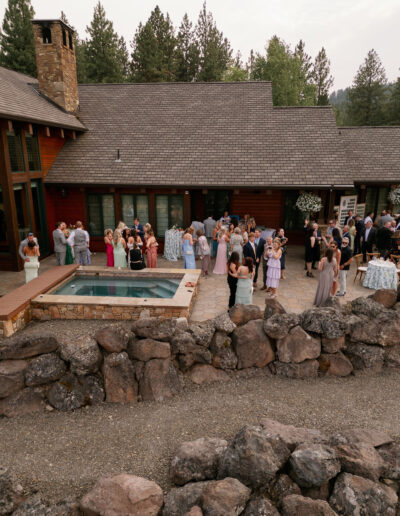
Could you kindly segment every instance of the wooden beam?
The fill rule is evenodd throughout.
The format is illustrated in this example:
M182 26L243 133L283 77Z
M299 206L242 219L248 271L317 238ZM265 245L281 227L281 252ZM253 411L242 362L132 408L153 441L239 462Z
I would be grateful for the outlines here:
M50 137L51 133L50 131L50 127L46 126L45 129L45 135L48 137Z
M64 129L61 128L60 130L60 134L61 138L65 138Z
M72 139L75 140L76 138L76 133L73 129L72 134Z
M12 132L13 130L13 124L11 120L8 120L8 131Z
M29 123L28 126L28 133L31 135L33 135L33 128L32 124Z

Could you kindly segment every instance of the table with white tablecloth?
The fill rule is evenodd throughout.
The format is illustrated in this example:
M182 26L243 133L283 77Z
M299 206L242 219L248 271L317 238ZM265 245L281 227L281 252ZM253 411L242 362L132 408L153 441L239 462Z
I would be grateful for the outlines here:
M176 229L165 230L164 254L164 258L170 261L176 261L182 257L182 241L183 231L175 230Z
M363 286L371 289L397 289L398 277L397 269L394 263L388 261L378 260L371 260L368 264L368 266L363 283Z

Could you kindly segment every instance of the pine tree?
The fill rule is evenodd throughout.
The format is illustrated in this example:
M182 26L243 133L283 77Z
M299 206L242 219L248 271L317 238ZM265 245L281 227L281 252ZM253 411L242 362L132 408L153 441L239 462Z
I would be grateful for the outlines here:
M396 82L393 86L390 97L388 102L387 111L388 115L387 120L390 125L400 125L400 76Z
M269 42L267 50L266 79L272 82L273 103L277 106L294 106L299 105L300 101L299 70L298 62L294 57L290 50L289 46L275 35Z
M211 12L207 12L206 2L204 2L202 10L199 15L198 22L196 28L196 33L200 54L200 61L198 81L220 81L224 73L227 69L232 53L229 42L218 29L214 20Z
M0 34L0 65L13 70L35 77L36 75L36 63L34 42L32 21L35 13L30 0L8 0L8 5L6 9Z
M230 60L227 70L224 72L222 80L226 82L234 82L247 81L249 75L247 67L245 67L242 61L240 51L238 51L234 59Z
M329 105L329 92L334 82L333 78L330 73L330 61L327 57L324 47L321 48L315 59L314 66L312 71L312 75L316 88L316 105Z
M177 35L176 50L176 62L175 77L177 81L188 82L194 81L197 77L199 65L199 50L193 29L192 30L193 25L190 21L187 14L185 13Z
M106 13L100 2L95 7L92 22L86 29L90 37L84 44L84 49L86 60L87 80L90 82L102 83L117 82L122 82L127 79L128 59L128 54L124 39L117 34L114 30L112 22L106 18Z
M375 50L371 49L368 53L363 63L360 67L353 81L353 84L348 93L348 102L347 109L350 125L379 125L384 123L384 115L386 88L387 79L386 74L379 57Z
M295 48L293 59L294 57L294 68L297 69L297 79L299 99L298 101L299 105L315 105L315 86L312 82L312 68L311 57L305 51L305 44L301 39Z
M136 32L132 45L133 48L131 70L132 68L132 79L137 82L149 82L172 81L175 79L175 48L176 44L175 31L172 23L168 14L164 15L158 6L155 7L145 25L140 24Z

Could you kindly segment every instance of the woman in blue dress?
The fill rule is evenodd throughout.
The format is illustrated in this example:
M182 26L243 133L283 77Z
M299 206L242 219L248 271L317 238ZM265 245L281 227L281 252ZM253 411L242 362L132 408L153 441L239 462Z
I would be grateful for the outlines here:
M193 246L194 242L193 237L194 228L190 227L185 230L183 237L182 246L182 251L184 258L184 269L196 269L194 250Z
M236 293L235 304L241 304L248 305L252 304L253 283L254 273L255 273L253 259L249 257L243 258L243 264L238 268L237 275L237 280L238 278Z

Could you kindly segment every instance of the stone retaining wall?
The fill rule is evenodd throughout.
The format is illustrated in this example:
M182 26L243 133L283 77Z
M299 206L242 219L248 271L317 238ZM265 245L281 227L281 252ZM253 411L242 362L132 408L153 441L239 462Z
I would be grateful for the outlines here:
M9 337L18 331L25 327L25 326L32 318L32 311L31 306L28 306L21 310L21 311L11 318L6 320L0 320L0 336Z

